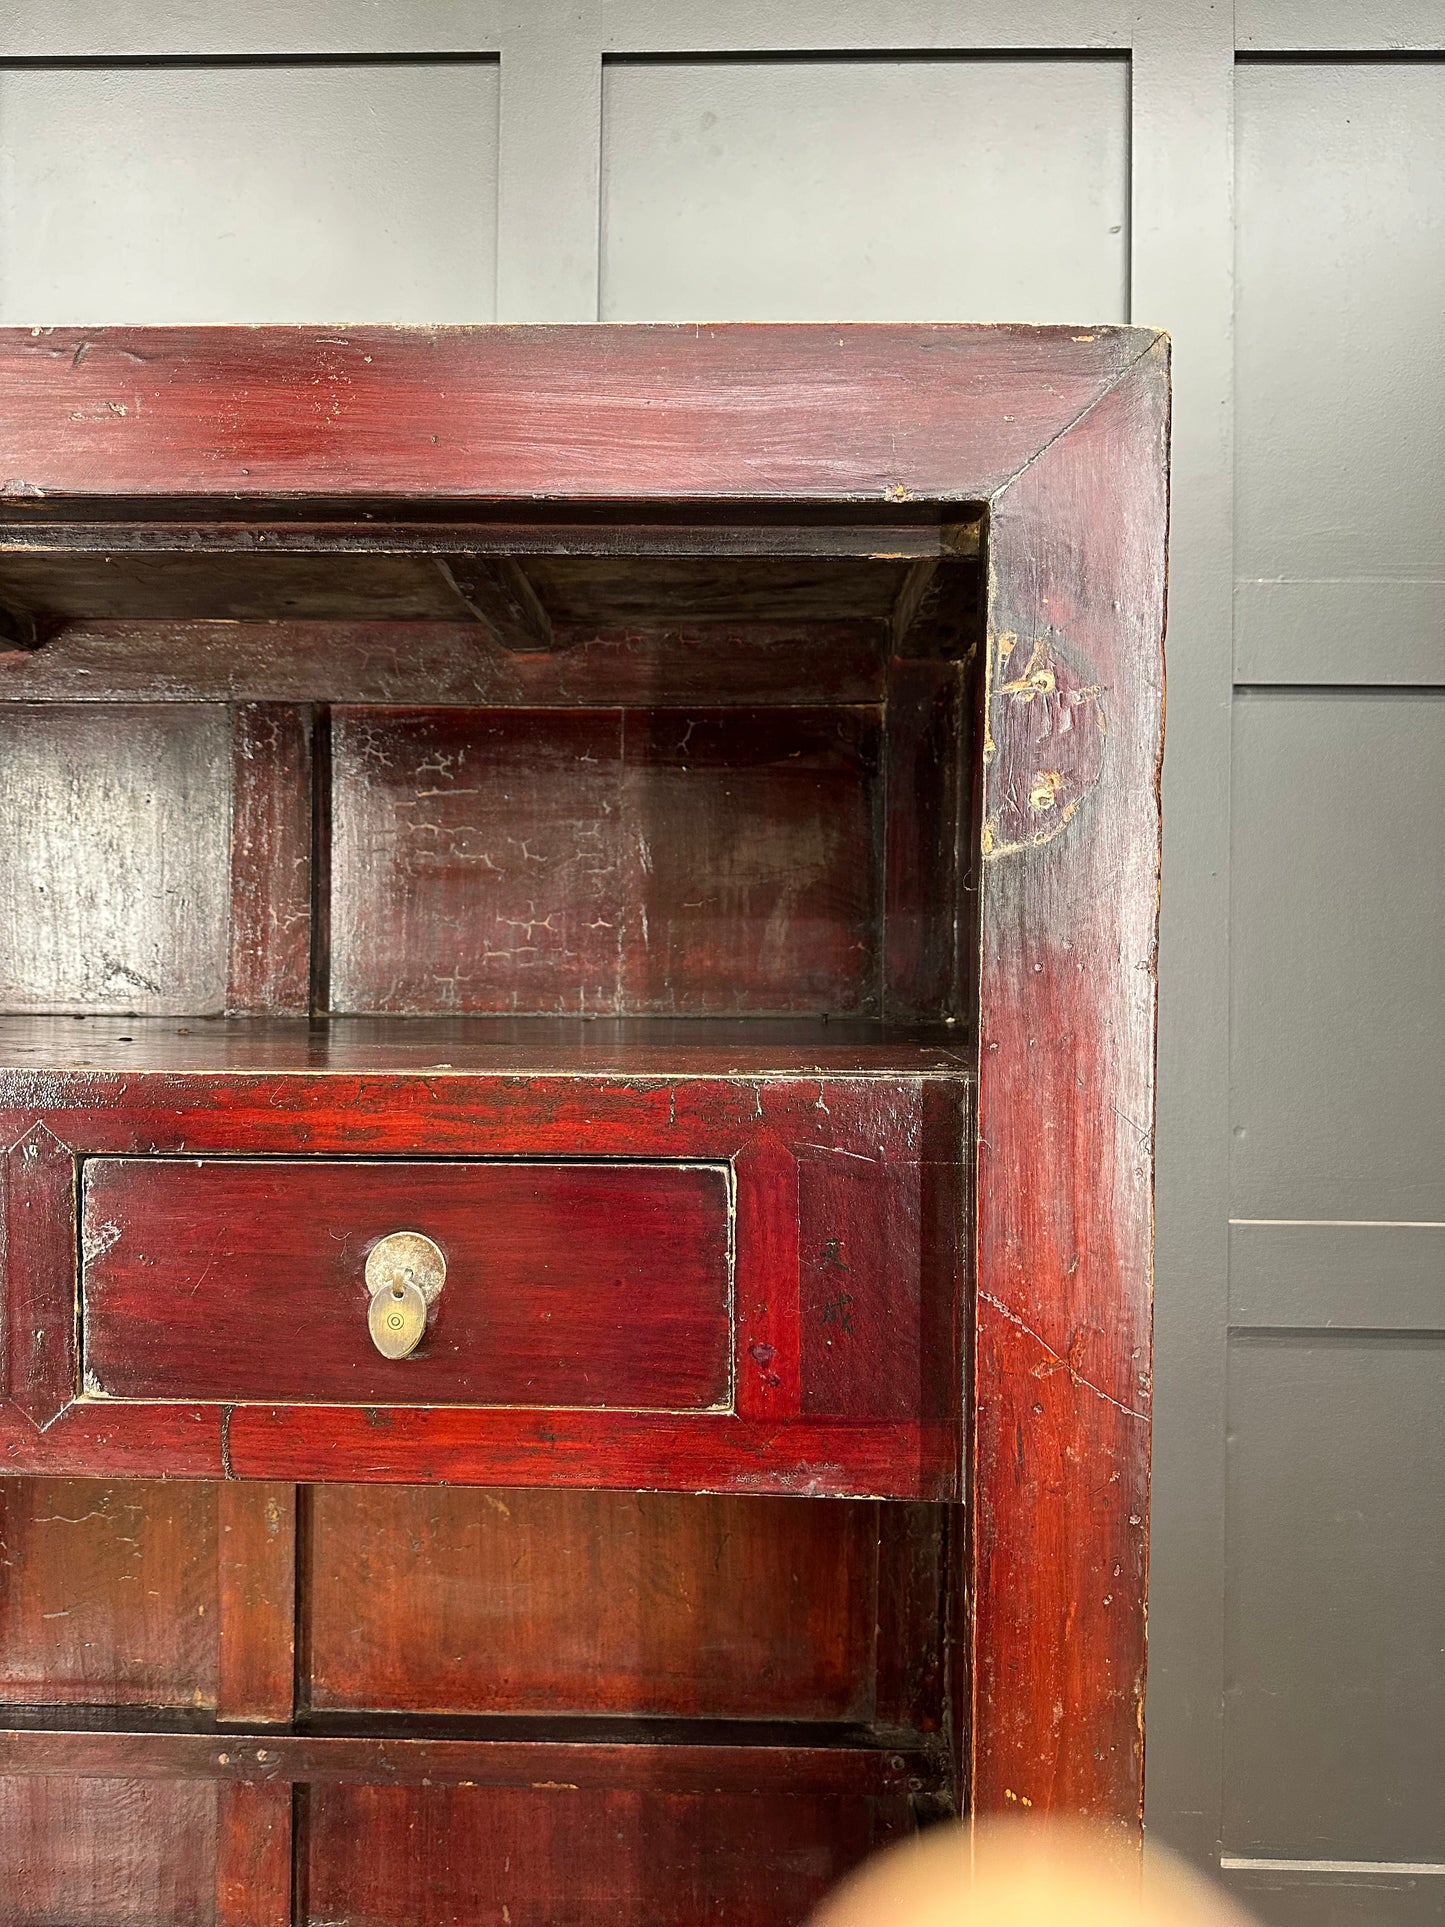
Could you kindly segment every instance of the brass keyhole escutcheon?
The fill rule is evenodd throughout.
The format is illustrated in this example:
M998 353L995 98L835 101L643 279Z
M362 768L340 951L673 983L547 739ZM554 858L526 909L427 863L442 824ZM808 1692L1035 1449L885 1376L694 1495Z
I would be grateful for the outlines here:
M381 1239L367 1256L366 1282L371 1294L368 1315L368 1330L379 1354L390 1359L404 1359L417 1348L425 1334L429 1307L440 1294L446 1275L446 1259L437 1245L421 1233L399 1231Z

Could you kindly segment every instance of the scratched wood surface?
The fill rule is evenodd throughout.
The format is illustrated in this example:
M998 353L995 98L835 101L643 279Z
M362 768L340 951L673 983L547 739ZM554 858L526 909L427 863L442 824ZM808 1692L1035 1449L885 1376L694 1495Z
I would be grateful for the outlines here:
M494 1491L331 1485L317 1487L312 1500L309 1695L313 1706L451 1714L601 1712L720 1718L862 1719L874 1713L880 1508L791 1499L712 1499L690 1495L500 1490ZM395 1545L407 1544L410 1557L397 1569ZM882 1663L908 1663L889 1648Z
M341 1012L789 1013L877 1014L878 988L880 718L872 711L483 712L337 709L331 727L330 1007Z
M210 1927L215 1918L216 1790L202 1782L0 1776L0 1842L4 1843L5 1878L0 1881L0 1923L13 1927Z
M218 1681L217 1538L215 1488L189 1483L0 1478L0 1700L10 1704L53 1703L215 1707Z
M44 1348L12 1348L13 1405L0 1409L0 1428L14 1469L424 1479L940 1498L959 1492L962 1414L956 1313L963 1255L956 1234L969 1081L957 1073L608 1075L297 1070L254 1076L42 1070L4 1074L6 1132L43 1090L47 1117L12 1152L10 1248L9 1303L54 1335ZM365 1336L364 1246L420 1214L461 1257L460 1291L437 1311L438 1350L389 1369ZM642 1202L681 1182L713 1186L691 1222L669 1207L670 1224L613 1202L588 1235L558 1243L568 1216L537 1209L537 1187L597 1187ZM302 1322L277 1314L274 1234L284 1224L284 1244L317 1255L288 1288ZM641 1279L622 1312L599 1299L587 1250L619 1262L595 1276ZM84 1164L82 1361L76 1352L76 1158ZM548 1333L551 1306L575 1307L579 1346ZM501 1238L480 1278L467 1279L477 1239ZM677 1246L678 1275L636 1268ZM496 1213L466 1209L468 1184L497 1199ZM732 1279L722 1167L732 1166Z
M961 503L985 501L1130 368L1151 337L1144 330L949 325L353 329L343 338L302 329L121 328L0 331L0 430L7 507L63 498L324 496L455 499L883 501L914 496Z
M972 1790L980 1809L1032 1806L1095 1815L1136 1832L1141 1817L1150 1400L1154 1058L1168 397L1167 349L1161 342L1006 491L994 509L983 783L977 1297L974 1354Z
M387 1405L398 1403L630 1408L680 1412L732 1406L732 1185L721 1163L360 1162L92 1159L86 1168L81 1216L84 1372L88 1392L115 1399L176 1398ZM443 1249L448 1270L419 1346L404 1360L380 1357L368 1329L367 1255L388 1232L418 1229Z
M30 648L0 651L1 809L69 783L182 830L94 858L115 826L50 817L51 906L33 845L7 840L0 878L15 983L0 1029L6 1467L56 1480L164 1473L236 1486L218 1506L153 1493L129 1538L182 1551L163 1595L207 1604L167 1664L155 1600L137 1615L107 1500L47 1566L43 1523L24 1524L13 1692L73 1673L101 1707L70 1733L13 1703L1 1795L35 1861L15 1921L446 1919L481 1892L517 1921L696 1919L706 1891L737 1921L798 1921L831 1877L925 1801L1096 1815L1138 1835L1147 1500L1152 1044L1167 376L1164 345L1130 329L717 329L0 332L0 592ZM160 1370L156 1402L82 1396L75 1308L79 1161L185 1159L585 1160L732 1164L739 1192L735 1413L207 1401ZM171 959L145 1000L102 994L119 945L82 942L90 889L97 932L141 933ZM540 1717L577 1694L577 1709L635 1721L610 1738L458 1730L447 1721ZM46 1590L98 1575L96 1658L73 1662ZM376 1658L387 1608L403 1603L426 1638L410 1666ZM143 1361L139 1270L115 1369ZM496 963L491 907L540 954ZM185 1691L208 1730L123 1730L122 1719L177 1719ZM361 1609L346 1588L359 1566L392 1576ZM778 1526L732 1509L780 1492ZM708 1724L739 1713L792 1721L778 1730ZM306 1005L390 1014L303 1022ZM30 985L25 916L50 975Z
M910 1829L907 1799L867 1801L576 1791L563 1786L520 1792L481 1788L331 1788L314 1790L308 1804L308 1923L361 1919L386 1927L437 1927L456 1919L490 1915L522 1927L632 1927L641 1920L682 1927L712 1918L745 1927L799 1927L833 1882L876 1847Z
M0 709L0 1006L10 1011L215 1011L225 1008L229 764L228 719L222 708L191 704L114 707L39 705Z

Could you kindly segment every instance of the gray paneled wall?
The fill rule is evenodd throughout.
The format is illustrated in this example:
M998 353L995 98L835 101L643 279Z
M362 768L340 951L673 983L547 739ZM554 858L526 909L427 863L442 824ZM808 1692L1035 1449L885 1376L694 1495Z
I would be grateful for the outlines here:
M499 80L496 59L438 62L18 67L0 73L0 322L56 324L82 315L97 322L491 321L494 313Z
M1441 681L1445 608L1445 364L1428 339L1445 314L1445 62L1297 59L1244 61L1237 81L1237 326L1236 669L1241 681L1369 684Z
M1232 1149L1223 1846L1248 1895L1279 1921L1410 1921L1445 1918L1445 1133L1445 858L1437 831L1445 758L1445 361L1423 345L1445 311L1445 61L1295 57L1241 62L1236 87L1236 603L1232 847Z
M800 320L991 319L1117 321L1127 315L1128 63L1108 55L1010 60L953 56L608 61L603 75L600 315L610 321L721 319Z
M1404 1927L1445 1919L1445 876L1445 516L1445 16L1435 0L1237 0L1232 12L1202 0L1003 0L983 11L960 0L447 0L334 3L17 0L0 23L0 317L7 321L959 318L1161 322L1175 333L1176 410L1161 1037L1154 1563L1149 1718L1150 1827L1208 1865L1278 1927Z

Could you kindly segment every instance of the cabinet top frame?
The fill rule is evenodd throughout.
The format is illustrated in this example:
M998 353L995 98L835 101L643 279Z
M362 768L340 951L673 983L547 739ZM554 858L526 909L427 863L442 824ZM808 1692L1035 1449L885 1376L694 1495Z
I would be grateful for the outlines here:
M0 524L156 517L177 501L199 520L243 524L265 502L396 504L628 505L636 519L697 504L932 506L972 505L984 516L987 601L978 818L978 1136L970 1345L973 1393L966 1588L968 1791L974 1812L1030 1808L1140 1824L1147 1537L1155 1001L1169 389L1167 339L1151 329L812 324L438 329L125 328L0 331Z
M14 505L147 497L222 501L290 496L431 501L611 501L988 502L1140 363L1159 353L1162 336L1149 329L904 324L724 324L413 328L159 327L0 329L0 503Z

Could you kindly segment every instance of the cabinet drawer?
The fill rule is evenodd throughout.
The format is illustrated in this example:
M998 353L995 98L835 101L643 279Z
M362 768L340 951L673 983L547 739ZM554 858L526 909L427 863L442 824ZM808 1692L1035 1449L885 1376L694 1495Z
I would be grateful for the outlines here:
M391 1405L480 1405L700 1412L731 1407L733 1356L731 1179L725 1164L659 1162L373 1161L95 1158L84 1164L81 1212L83 1366L86 1392L119 1399ZM399 1230L425 1233L445 1256L446 1275L417 1350L403 1359L381 1357L368 1331L367 1255L380 1239Z
M343 1060L289 1069L239 1060L227 1072L45 1070L47 1121L25 1127L23 1110L0 1160L0 1312L6 1337L0 1439L7 1468L65 1476L195 1476L951 1498L960 1490L964 1395L959 1338L966 1276L967 1079L895 1066L903 1046L827 1045L845 1068L742 1074L710 1043L691 1045L682 1071L630 1044L621 1064L564 1074L450 1037L423 1044L429 1066L444 1040L463 1064L359 1072ZM436 1246L447 1271L408 1356L388 1357L382 1240L415 1233Z

